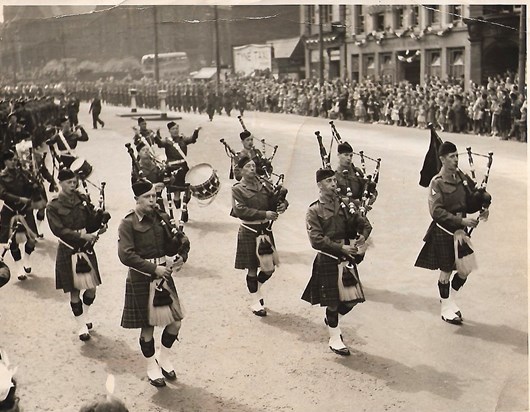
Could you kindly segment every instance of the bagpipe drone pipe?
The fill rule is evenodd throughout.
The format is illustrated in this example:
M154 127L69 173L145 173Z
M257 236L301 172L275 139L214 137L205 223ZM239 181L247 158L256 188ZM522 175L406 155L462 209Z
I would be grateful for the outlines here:
M256 170L259 175L265 175L265 173L272 175L273 171L273 167L272 162L276 154L279 147L278 145L272 145L266 142L267 141L263 138L259 139L262 144L262 152L256 151L257 156L253 159L256 163ZM244 132L246 132L250 135L250 131L246 127L243 120L242 116L238 116L238 119L242 127ZM272 152L270 156L267 156L267 147L271 148Z
M359 173L364 182L361 201L359 207L363 217L371 209L371 205L375 202L377 195L377 186L379 179L381 162L381 158L375 158L368 156L362 150L358 152L353 151L353 154L359 157L361 166L360 169L356 167L352 164L352 168ZM339 144L344 142L335 126L333 121L328 122L330 123L332 134L332 138ZM372 173L368 175L366 164L366 160L370 161L374 163L374 169ZM350 188L348 188L347 193L348 198L351 200L352 193Z

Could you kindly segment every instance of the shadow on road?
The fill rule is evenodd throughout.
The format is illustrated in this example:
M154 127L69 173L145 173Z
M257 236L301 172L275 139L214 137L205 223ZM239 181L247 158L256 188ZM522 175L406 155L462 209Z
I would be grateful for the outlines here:
M376 289L366 286L366 283L363 283L364 292L368 301L389 304L398 310L408 312L416 312L418 311L430 313L435 313L439 309L437 299L409 293L405 294L385 289Z
M465 383L458 378L458 375L439 371L428 365L419 365L410 367L396 361L396 360L352 350L352 356L345 358L334 357L336 362L357 372L370 375L380 380L385 381L390 389L400 392L416 393L426 391L443 398L454 400L458 400L462 395L465 389Z
M178 382L178 376L176 383L169 383L167 387L161 389L151 398L153 403L164 410L188 412L190 411L213 412L221 411L240 412L254 412L258 410L238 403L232 400L224 399L209 392L203 389Z
M322 324L320 325L307 319L307 318L291 313L280 313L267 309L268 315L266 317L261 318L261 322L273 327L276 327L289 333L298 335L300 341L305 342L314 342L326 344L329 338L326 327L323 321L323 314L322 317ZM365 345L367 341L365 341L357 335L351 327L345 327L345 338L349 341L354 341L356 345Z
M82 355L88 358L93 359L98 363L103 363L106 365L105 369L107 373L116 375L133 374L140 379L144 378L145 373L144 366L144 362L139 345L137 351L131 350L128 344L124 341L120 339L115 339L99 333L97 329L90 332L91 338L88 342L84 343L80 351Z
M34 293L38 298L47 299L51 299L60 302L65 302L64 293L60 290L56 290L55 285L55 279L48 277L42 277L37 275L29 274L27 280L23 281L18 281L15 277L16 286L24 290Z

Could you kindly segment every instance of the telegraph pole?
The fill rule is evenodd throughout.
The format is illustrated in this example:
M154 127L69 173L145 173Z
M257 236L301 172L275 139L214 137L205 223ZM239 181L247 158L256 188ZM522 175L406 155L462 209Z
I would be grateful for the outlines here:
M323 59L324 55L323 48L323 20L322 5L318 5L319 23L319 80L320 86L322 86L324 82L324 63Z
M154 32L154 71L155 79L157 87L158 89L159 81L160 81L159 74L158 43L158 30L157 7L153 5Z
M525 79L526 55L526 5L521 5L519 35L519 50L518 73L518 87L519 93L524 93Z
M220 84L220 74L221 68L220 61L219 38L218 10L217 5L214 5L214 13L215 35L215 42L216 64L216 94L218 95L219 94Z

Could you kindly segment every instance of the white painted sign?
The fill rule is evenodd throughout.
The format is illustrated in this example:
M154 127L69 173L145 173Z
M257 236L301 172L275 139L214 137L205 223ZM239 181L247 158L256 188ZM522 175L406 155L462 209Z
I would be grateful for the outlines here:
M236 73L243 73L247 76L255 71L253 70L263 70L272 68L272 60L271 45L263 44L250 44L242 46L234 47L233 48L234 69Z

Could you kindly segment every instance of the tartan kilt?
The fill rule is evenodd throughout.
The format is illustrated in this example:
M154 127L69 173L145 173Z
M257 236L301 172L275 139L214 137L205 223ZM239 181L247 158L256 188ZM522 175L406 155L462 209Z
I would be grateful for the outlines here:
M415 263L415 266L433 270L439 269L445 272L450 272L455 270L454 237L438 227L436 224L432 224L427 233L424 239L425 243L419 254Z
M57 251L55 271L56 285L56 289L61 289L66 293L76 290L73 281L73 274L72 259L73 251L62 243L59 243ZM87 254L92 265L93 266L100 284L101 280L96 256L94 252L93 254Z
M121 327L129 329L140 328L152 326L149 323L149 295L151 278L133 269L129 269L126 284L125 299L121 322ZM169 278L167 282L170 288L174 291L178 298L178 294L173 279ZM175 318L176 321L181 319Z
M4 205L0 212L0 243L7 243L9 238L10 232L11 219L17 214ZM25 218L29 228L35 233L37 233L36 225L33 213L33 209L28 209L27 212L22 214Z
M245 224L258 232L256 233L240 225L238 232L236 253L235 262L235 269L242 269L259 268L259 260L257 256L256 249L257 245L256 240L258 236L259 230L262 226L261 224L255 225L251 225ZM272 244L275 248L275 241L272 232L268 232Z
M338 285L338 267L339 261L328 256L318 253L314 260L312 268L312 275L300 299L307 301L313 305L318 304L321 306L337 306L340 301Z

